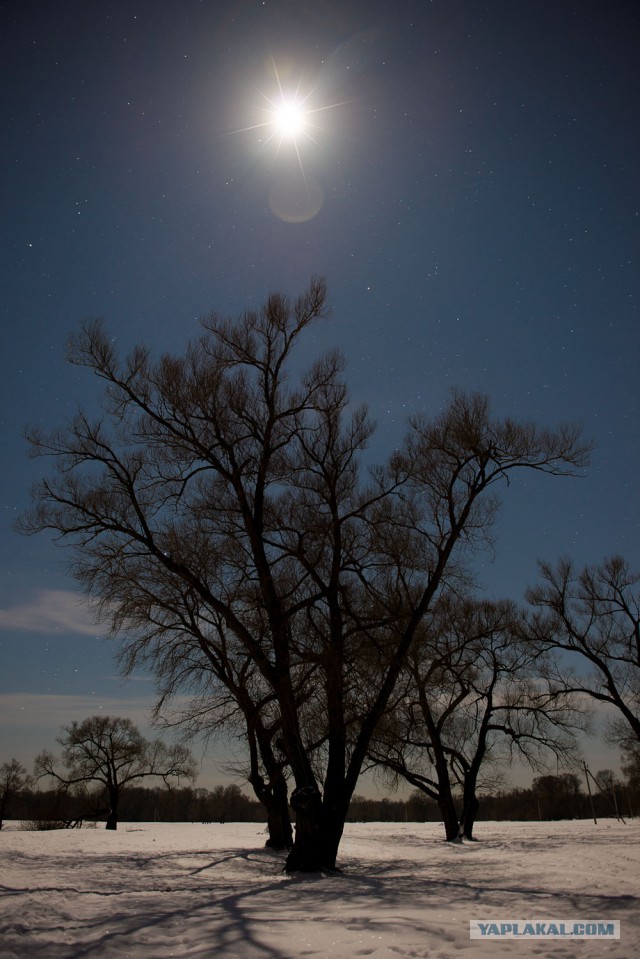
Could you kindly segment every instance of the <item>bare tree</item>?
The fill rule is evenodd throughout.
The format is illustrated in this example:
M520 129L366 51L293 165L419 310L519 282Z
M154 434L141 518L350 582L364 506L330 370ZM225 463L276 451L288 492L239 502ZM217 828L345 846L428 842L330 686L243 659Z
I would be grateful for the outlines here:
M547 774L536 777L533 781L531 789L536 799L540 818L551 820L558 819L574 819L579 816L580 804L580 783L577 774L568 772L560 774Z
M478 789L496 785L497 770L517 757L538 770L543 769L549 758L566 763L573 761L577 748L574 731L584 728L585 717L570 700L550 693L541 677L537 653L519 638L520 611L509 601L492 602L446 596L439 601L409 655L392 709L382 722L371 746L370 757L379 765L417 787L439 803L447 840L471 839L479 804ZM459 790L461 797L460 812L453 793Z
M630 741L623 747L621 755L621 769L625 779L625 790L630 817L631 816L637 815L640 805L640 744L637 740L633 742Z
M578 572L569 559L562 560L554 567L547 563L540 563L542 582L527 591L526 598L535 611L528 617L527 634L536 648L558 653L548 675L561 696L569 691L615 707L619 717L610 725L610 738L624 746L630 738L640 742L640 574L632 573L626 561L621 556L614 556L595 566L587 566ZM576 673L576 667L588 667L588 673Z
M20 792L29 785L30 781L26 770L22 764L14 758L9 762L4 762L0 768L0 829L2 829L5 812L9 803L13 801Z
M135 659L143 653L126 636L155 620L168 603L169 616L223 623L234 661L251 662L277 708L281 745L295 786L289 800L296 814L296 837L287 861L288 870L333 869L347 812L375 727L383 715L417 631L447 576L464 560L464 551L487 540L498 501L489 493L515 469L526 467L557 475L571 473L588 458L577 427L553 431L491 418L487 398L456 395L437 419L415 418L402 446L365 482L359 472L359 459L373 431L364 408L352 409L342 375L344 360L333 350L291 381L295 347L309 324L326 313L326 285L317 279L294 304L278 293L236 322L210 317L203 336L180 357L166 356L153 363L148 349L139 347L122 363L100 323L88 323L70 343L70 360L106 381L103 417L94 421L81 411L69 428L46 435L36 430L29 435L34 453L53 457L58 477L40 484L34 510L21 527L27 531L52 529L74 549L74 573Z
M130 719L97 715L80 722L75 721L68 727L63 727L65 733L57 740L63 746L61 771L54 757L46 750L36 758L34 771L37 779L48 775L67 789L97 783L104 787L109 804L106 829L117 830L119 801L123 788L143 778L158 777L168 784L171 779L195 779L196 765L188 749L180 744L169 748L159 740L149 741L143 738Z

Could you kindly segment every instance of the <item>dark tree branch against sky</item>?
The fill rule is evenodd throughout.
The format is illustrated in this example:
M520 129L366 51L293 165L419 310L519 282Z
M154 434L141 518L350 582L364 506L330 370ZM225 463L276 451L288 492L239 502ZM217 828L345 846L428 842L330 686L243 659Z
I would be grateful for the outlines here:
M66 337L86 318L103 316L120 353L142 340L158 352L180 351L209 311L232 316L259 305L275 289L297 297L314 273L326 276L333 316L311 333L301 349L300 366L334 345L344 351L354 408L366 400L378 426L366 455L380 463L401 440L407 415L435 417L445 408L451 388L489 394L495 416L545 424L580 421L596 448L584 477L551 483L531 472L510 490L498 522L496 550L481 557L477 570L489 597L518 599L537 576L536 561L569 556L578 568L618 553L640 566L638 493L638 234L640 229L638 19L637 3L529 0L398 2L202 0L46 4L17 0L0 4L1 257L3 350L0 395L2 498L0 590L0 760L17 759L28 767L40 749L52 746L59 726L98 713L125 715L142 727L155 698L147 676L135 676L125 685L113 666L113 649L98 633L47 534L21 539L12 527L46 465L26 459L25 425L53 428L72 416L78 403L93 411L97 393L89 374L64 363Z

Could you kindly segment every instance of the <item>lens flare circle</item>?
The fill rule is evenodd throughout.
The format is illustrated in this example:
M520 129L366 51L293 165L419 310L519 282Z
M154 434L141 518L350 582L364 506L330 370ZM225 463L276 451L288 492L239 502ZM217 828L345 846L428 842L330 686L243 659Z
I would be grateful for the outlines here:
M311 177L304 177L299 170L297 176L282 175L273 182L269 190L268 197L270 207L273 213L281 220L287 223L304 223L314 218L320 211L323 205L324 195L321 185Z

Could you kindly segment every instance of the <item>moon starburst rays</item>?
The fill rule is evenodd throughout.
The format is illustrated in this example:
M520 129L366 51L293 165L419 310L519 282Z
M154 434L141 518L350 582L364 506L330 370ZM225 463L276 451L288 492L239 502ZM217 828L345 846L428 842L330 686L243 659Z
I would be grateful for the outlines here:
M275 100L263 95L268 104L262 108L264 120L244 129L261 131L265 136L262 146L274 145L277 157L285 148L291 148L295 152L301 169L304 174L301 152L302 145L305 140L318 145L314 132L314 115L322 109L309 108L308 97L302 97L298 91L291 95L282 91Z
M262 105L257 106L258 115L255 122L231 132L238 133L258 133L258 145L259 153L272 148L276 158L288 152L293 155L304 179L306 180L303 159L303 155L309 143L320 149L320 136L325 124L320 122L321 115L342 105L338 103L317 105L318 88L303 90L302 83L298 82L297 86L287 87L283 82L274 64L276 87L271 95L258 90Z

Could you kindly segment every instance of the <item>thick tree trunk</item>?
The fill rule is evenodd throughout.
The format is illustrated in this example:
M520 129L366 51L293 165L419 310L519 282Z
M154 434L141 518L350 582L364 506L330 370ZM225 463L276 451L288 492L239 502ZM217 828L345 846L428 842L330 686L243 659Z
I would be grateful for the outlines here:
M288 805L288 788L281 764L275 760L270 741L258 724L250 725L247 719L251 769L249 778L255 794L265 808L267 815L268 838L266 842L267 847L280 850L292 848L293 843L293 834ZM259 744L263 765L267 774L267 783L261 774L258 752Z
M460 826L454 802L450 793L438 801L445 830L446 841L451 842L457 842L460 838Z
M316 787L306 786L294 790L290 801L296 815L295 839L285 866L287 872L302 872L335 871L338 850L344 826L344 817L334 810L329 811L323 804L320 794Z
M484 716L480 727L477 746L473 760L465 772L463 790L463 802L461 822L461 830L464 837L469 840L474 840L473 831L479 806L479 802L476 792L478 778L481 765L486 754L489 718L491 714L493 703L493 694L491 689L488 697Z
M468 840L474 840L473 831L479 806L479 802L475 794L475 790L471 786L468 790L465 783L465 792L463 800L463 806L460 827L463 837Z
M438 781L438 801L445 829L446 840L450 842L460 841L460 824L451 788L445 756L435 749L436 757L435 763Z
M316 787L310 786L296 788L291 796L290 803L295 812L296 822L294 843L287 859L286 866L286 872L314 872L322 870L325 865L324 856L325 852L322 833L322 803L320 794Z
M288 806L287 784L284 776L280 773L279 777L271 784L271 788L262 799L267 811L267 822L269 836L265 846L278 850L291 849L293 845L293 831Z

